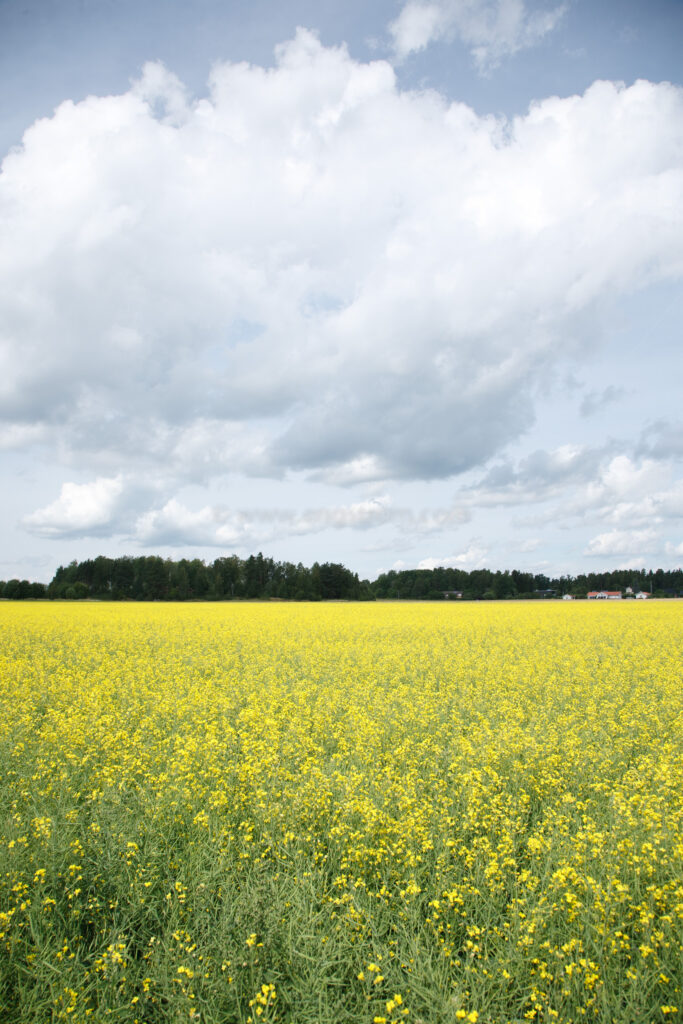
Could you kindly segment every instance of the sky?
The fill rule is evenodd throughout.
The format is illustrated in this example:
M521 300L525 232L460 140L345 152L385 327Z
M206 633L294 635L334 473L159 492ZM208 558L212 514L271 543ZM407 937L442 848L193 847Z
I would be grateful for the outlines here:
M342 562L365 579L395 567L517 568L552 575L618 568L674 568L683 564L683 355L683 4L678 0L375 0L251 0L0 0L0 577L49 581L58 565L102 554L205 558L261 552L278 560Z

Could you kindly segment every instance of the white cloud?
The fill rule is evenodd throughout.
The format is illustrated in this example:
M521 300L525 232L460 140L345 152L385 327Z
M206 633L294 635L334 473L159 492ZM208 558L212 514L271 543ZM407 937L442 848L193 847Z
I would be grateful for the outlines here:
M236 507L226 504L206 504L199 508L191 508L176 496L166 497L171 489L167 481L150 483L131 475L120 474L113 478L101 478L85 484L64 483L56 500L24 517L23 526L32 533L47 537L83 537L106 534L132 538L141 545L185 545L241 547L272 542L287 537L303 537L327 531L352 530L361 532L389 526L405 537L439 533L469 521L469 511L456 506L415 509L395 506L389 494L378 494L347 504L300 508L279 507L273 503L258 507Z
M431 3L410 2L403 7L399 16L389 27L395 51L399 57L404 57L413 52L422 50L433 41L438 39L444 35L450 20L447 16L444 3Z
M326 468L317 473L313 474L313 478L326 483L347 486L363 483L380 481L392 475L390 468L377 457L370 454L363 454L331 468Z
M356 529L365 530L380 526L392 520L392 512L388 497L381 496L344 506L325 507L303 511L272 508L268 509L234 510L219 506L205 506L198 510L191 510L173 497L162 508L149 510L138 517L135 527L135 539L143 545L188 545L240 547L251 544L261 544L285 537L306 536L327 530Z
M658 551L660 537L657 531L651 528L638 530L621 530L615 529L598 535L590 540L585 552L587 555L606 558L618 555L624 555L629 556L629 568L634 564L644 565L642 556Z
M237 472L280 477L294 470L331 483L445 478L485 463L531 426L537 385L555 365L582 353L575 328L622 293L683 273L683 91L671 85L595 83L583 96L546 99L512 122L486 117L432 93L401 92L388 62L361 63L303 31L279 49L274 69L218 63L206 98L193 102L167 70L152 64L126 94L61 104L53 117L36 122L3 163L0 184L0 435L27 446L42 438L53 454L93 475L113 476L121 465L147 479L205 481Z
M387 496L382 496L344 506L319 510L295 516L292 524L295 532L307 533L326 528L366 528L381 525L390 520L391 516L390 501Z
M676 552L671 533L683 519L683 480L676 478L676 468L668 450L659 451L658 446L644 446L641 442L611 441L599 447L567 445L548 451L538 450L514 463L508 461L494 466L476 483L460 490L455 499L456 505L469 510L473 517L485 510L501 507L518 511L527 506L537 506L531 515L507 514L514 528L543 528L545 534L518 544L515 549L526 554L548 543L547 528L571 531L583 547L583 555L608 557L628 555L631 563L644 564L645 556L654 554L674 556ZM630 453L613 454L618 447L630 449ZM603 530L591 537L589 532L601 526ZM604 531L605 524L613 527Z
M390 26L390 33L396 54L400 57L422 50L432 42L442 39L459 38L470 50L477 66L482 72L494 67L504 58L535 45L557 26L566 10L565 3L547 10L530 11L522 0L410 0L402 9L398 17Z
M190 110L187 92L182 82L159 62L149 62L144 67L140 79L134 83L131 92L154 111L159 120L174 127L179 127L190 118Z
M627 521L632 525L680 516L683 512L683 481L672 480L673 468L670 460L646 457L631 453L614 454L616 447L639 449L638 445L612 441L598 447L567 445L549 451L537 450L514 465L510 461L495 465L475 484L460 492L458 499L465 507L478 508L559 502L536 516L538 522L557 522L581 519L606 520L616 523Z
M431 569L439 567L451 567L471 570L485 567L489 551L479 540L473 539L465 550L457 554L441 558L429 557L422 559L418 564L417 569Z
M346 530L364 531L392 525L401 533L409 535L422 535L439 532L467 521L468 514L457 508L441 508L418 510L394 507L387 494L344 505L319 507L302 510L275 507L246 509L234 509L216 505L208 505L193 511L173 497L161 508L147 510L137 517L133 534L138 542L147 545L161 544L176 545L196 544L210 546L265 544L285 537L308 536L331 530Z
M620 501L612 505L605 505L600 510L601 517L616 524L628 523L632 525L641 525L647 523L661 523L667 520L683 519L683 480L675 480L661 490L642 491L635 500Z
M135 535L138 542L144 545L220 545L233 546L241 543L242 535L247 533L245 516L215 507L207 506L195 511L191 510L175 499L170 499L162 508L146 512L137 519L135 526Z
M124 489L123 477L119 475L113 478L99 478L90 483L82 484L67 482L62 485L60 496L55 501L25 517L24 525L31 532L44 537L60 537L74 535L92 535L110 527Z
M575 515L589 515L618 522L629 519L632 524L650 520L657 515L655 511L659 496L665 506L671 483L671 465L650 458L638 459L622 453L612 458L586 486L578 489L566 511Z

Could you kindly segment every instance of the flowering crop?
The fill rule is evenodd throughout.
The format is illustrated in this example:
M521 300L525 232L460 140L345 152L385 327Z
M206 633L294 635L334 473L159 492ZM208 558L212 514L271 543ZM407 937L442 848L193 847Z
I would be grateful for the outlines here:
M683 620L678 602L591 604L534 604L220 605L2 604L0 622L0 1018L15 1021L220 1022L364 1022L368 1024L550 1021L655 1022L681 1019L683 1003Z

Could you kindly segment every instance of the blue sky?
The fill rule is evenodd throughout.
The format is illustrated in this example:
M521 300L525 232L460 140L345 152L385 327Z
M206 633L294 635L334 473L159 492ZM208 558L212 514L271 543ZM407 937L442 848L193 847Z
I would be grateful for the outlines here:
M0 578L49 579L58 564L100 553L212 557L261 550L277 559L342 561L365 576L402 566L518 567L553 573L622 566L672 567L683 561L683 507L680 325L683 320L683 5L677 2L534 3L521 0L413 0L402 2L131 3L127 0L0 0L0 445L3 494Z

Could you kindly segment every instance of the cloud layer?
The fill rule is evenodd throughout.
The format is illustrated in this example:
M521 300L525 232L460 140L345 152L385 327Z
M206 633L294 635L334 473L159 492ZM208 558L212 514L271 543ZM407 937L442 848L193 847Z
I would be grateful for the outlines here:
M60 497L25 520L26 527L45 536L95 532L116 521L132 480L155 482L164 500L139 512L135 532L155 543L184 523L185 535L230 539L241 527L214 506L190 513L173 495L184 485L240 473L276 478L294 472L331 484L444 479L483 465L531 426L536 393L559 365L580 357L621 294L683 273L683 90L668 84L596 82L583 96L546 99L512 121L482 116L433 92L401 91L389 62L361 63L303 30L278 50L274 68L222 63L213 68L208 97L195 102L167 69L151 63L126 94L68 102L27 130L22 146L6 157L0 176L0 444L20 450L36 447L89 475L94 484L65 484ZM549 31L559 9L537 24L521 4L490 4L488 61ZM586 398L584 413L619 397L609 389ZM438 5L461 26L471 4ZM509 43L495 42L506 11Z

